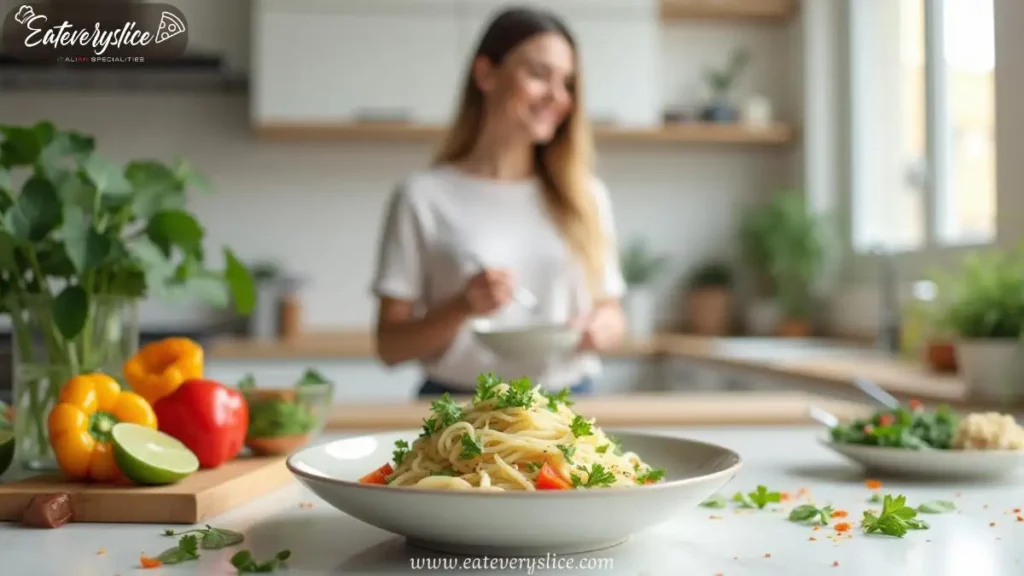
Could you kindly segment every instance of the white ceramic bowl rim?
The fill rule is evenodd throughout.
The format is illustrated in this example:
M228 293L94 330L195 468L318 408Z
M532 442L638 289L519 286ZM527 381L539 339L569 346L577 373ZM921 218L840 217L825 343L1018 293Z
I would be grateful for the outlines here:
M858 449L865 450L898 452L920 454L940 454L951 457L968 456L991 455L995 457L1011 457L1020 458L1024 457L1024 450L1010 450L1006 449L994 450L969 450L947 449L915 450L905 448L889 446L877 446L862 444L838 442L834 441L828 434L819 437L819 441L827 445L844 447L852 449Z
M408 493L439 495L466 498L582 498L591 497L598 493L603 497L626 497L640 489L645 492L671 489L722 477L733 477L743 465L742 459L738 453L717 444L664 434L640 432L624 432L623 435L640 436L651 438L673 440L721 452L725 459L732 460L732 464L726 468L710 473L687 478L627 488L606 489L514 491L489 492L473 490L447 490L431 488L418 488L410 486L389 486L360 483L308 472L295 465L293 461L301 459L305 453L320 449L325 445L309 446L289 456L286 462L287 468L297 476L315 481L343 485L347 487L368 490L384 490ZM360 437L411 434L410 430L390 430L361 435ZM352 440L360 436L353 436L341 440Z

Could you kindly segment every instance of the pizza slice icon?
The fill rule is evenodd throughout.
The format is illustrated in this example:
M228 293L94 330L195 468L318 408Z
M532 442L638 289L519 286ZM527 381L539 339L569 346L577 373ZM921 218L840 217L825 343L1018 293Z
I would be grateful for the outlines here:
M179 17L172 13L165 11L161 15L159 26L155 38L155 43L160 44L186 31L186 27Z

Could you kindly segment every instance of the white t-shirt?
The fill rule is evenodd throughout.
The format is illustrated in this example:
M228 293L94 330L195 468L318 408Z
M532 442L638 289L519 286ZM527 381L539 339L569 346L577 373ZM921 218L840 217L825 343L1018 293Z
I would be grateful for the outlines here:
M475 177L449 165L411 174L395 190L389 204L380 244L373 288L374 295L416 302L422 313L453 298L479 270L467 250L488 266L510 268L517 286L524 286L538 298L538 306L531 313L514 301L490 318L497 324L521 324L531 317L533 322L563 323L590 310L592 303L581 264L565 242L547 212L540 183L535 179L510 182ZM507 379L529 376L533 382L553 390L577 384L583 377L599 375L601 368L597 355L586 352L558 361L512 362L501 359L476 340L467 321L443 356L424 363L425 372L433 379L450 387L472 391L478 374L490 372ZM592 187L609 245L605 264L604 297L620 298L626 292L617 252L610 199L604 184L594 177Z

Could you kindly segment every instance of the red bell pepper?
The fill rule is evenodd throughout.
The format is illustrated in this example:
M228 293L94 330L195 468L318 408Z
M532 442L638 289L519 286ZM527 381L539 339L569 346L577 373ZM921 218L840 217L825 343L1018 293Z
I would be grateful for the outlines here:
M185 382L172 393L158 400L154 406L159 430L177 439L196 454L202 468L214 468L236 457L243 448L249 421L248 405L241 393L212 380L193 379Z

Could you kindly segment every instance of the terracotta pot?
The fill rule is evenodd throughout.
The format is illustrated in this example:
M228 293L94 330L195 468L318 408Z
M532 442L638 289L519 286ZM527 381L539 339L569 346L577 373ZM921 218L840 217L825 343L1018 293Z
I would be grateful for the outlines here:
M777 331L778 336L785 338L806 338L811 336L813 332L813 328L810 322L806 320L796 319L786 319L780 322Z
M728 288L716 287L708 287L690 291L688 295L688 302L692 328L695 334L710 336L723 336L729 334L731 330L733 312L732 305L732 296Z
M941 341L928 342L925 353L927 363L929 364L934 371L942 373L953 373L958 370L958 366L956 354L956 347L953 343Z

